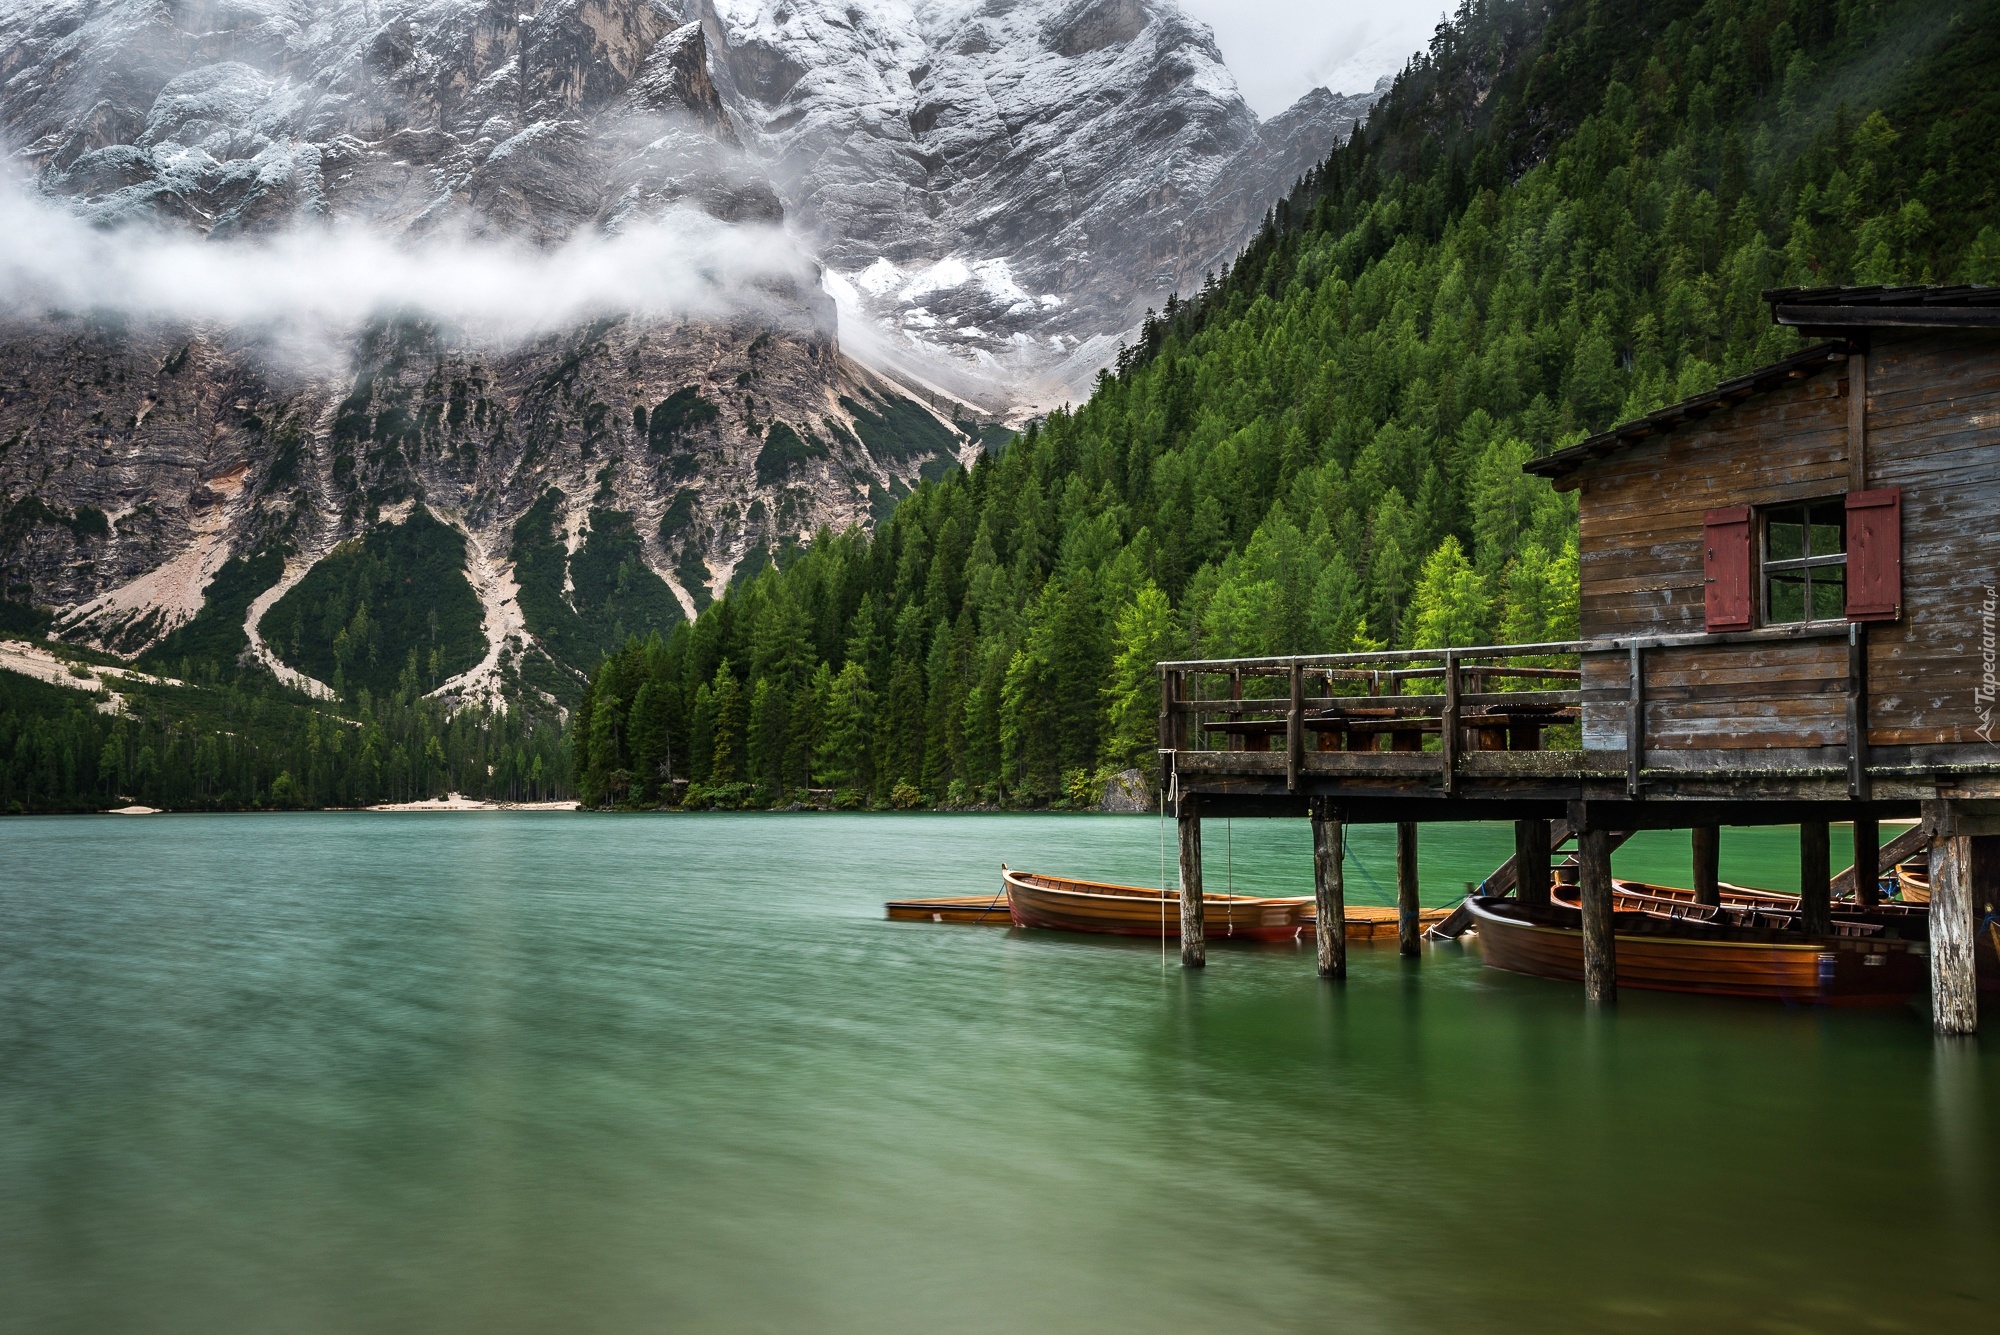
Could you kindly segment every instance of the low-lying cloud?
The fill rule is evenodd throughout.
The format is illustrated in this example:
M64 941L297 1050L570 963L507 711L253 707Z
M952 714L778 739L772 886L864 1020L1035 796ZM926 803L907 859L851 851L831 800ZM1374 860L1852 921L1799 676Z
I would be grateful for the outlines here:
M608 233L591 231L549 248L503 238L397 238L359 223L302 224L271 235L219 241L149 223L97 228L15 181L0 181L0 309L13 318L112 314L142 321L221 326L295 359L333 355L367 322L390 315L422 317L479 344L508 344L605 315L720 318L757 314L781 323L799 320L819 281L815 266L777 225L723 223L688 207Z

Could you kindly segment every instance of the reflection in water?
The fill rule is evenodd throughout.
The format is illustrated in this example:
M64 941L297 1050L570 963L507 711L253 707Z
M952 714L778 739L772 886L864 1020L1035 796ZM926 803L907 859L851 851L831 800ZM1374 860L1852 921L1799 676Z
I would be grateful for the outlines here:
M1986 1155L1987 1141L1985 1100L1991 1095L1990 1082L1984 1077L1978 1042L1960 1037L1936 1037L1933 1041L1933 1106L1938 1173L1959 1235L1976 1237L1989 1226L1986 1214L1991 1208L1991 1174ZM1989 1016L1989 1024L2000 1017Z
M0 1330L573 1330L1578 1330L1984 1328L2000 1299L1992 1039L1934 1049L1921 1011L1838 1013L1630 992L1593 1014L1574 987L1484 970L1475 946L1351 949L1347 984L1318 980L1310 947L1214 944L1204 974L1161 969L1158 944L882 921L883 898L985 890L1002 862L1147 885L1160 876L1158 821L1043 817L570 817L519 814L10 820L0 919ZM1306 822L1247 822L1210 841L1210 883L1264 894L1310 888ZM1505 827L1433 827L1422 838L1425 902L1447 902L1511 851ZM1796 832L1729 833L1724 875L1773 886L1796 875ZM1354 829L1354 902L1392 901L1393 831ZM1681 842L1644 835L1620 851L1620 873L1669 880Z

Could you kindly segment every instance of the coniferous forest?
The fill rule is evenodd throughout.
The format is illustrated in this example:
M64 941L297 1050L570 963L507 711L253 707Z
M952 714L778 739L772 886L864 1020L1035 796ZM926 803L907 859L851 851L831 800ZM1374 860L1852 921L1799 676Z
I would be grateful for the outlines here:
M423 699L412 669L381 698L362 688L353 703L339 708L306 700L265 674L244 671L223 675L211 665L172 685L118 683L119 701L0 671L0 812L89 811L132 802L163 809L311 808L420 800L450 792L509 801L536 801L567 797L569 758L558 729L513 715L474 708L452 714L440 703Z
M1848 0L1497 0L1463 6L1348 143L1300 183L1229 273L1154 317L1085 404L1030 427L1002 451L913 493L874 534L824 534L786 567L763 574L667 637L631 642L604 661L571 727L576 783L585 802L756 807L831 789L836 806L1086 803L1107 771L1151 761L1161 659L1560 639L1576 633L1577 557L1573 504L1519 470L1525 461L1803 346L1770 322L1762 291L1788 285L1999 280L2000 5Z
M666 593L615 576L638 556L636 534L610 531L566 589L553 509L532 510L515 534L516 575L531 624L598 668L570 717L449 709L423 694L467 660L476 608L413 613L390 573L458 559L450 533L421 525L356 541L287 595L274 652L346 687L339 704L310 700L241 662L243 613L280 556L247 555L223 567L202 614L143 656L139 666L184 685L124 684L116 714L96 697L0 673L0 811L94 809L120 798L174 807L345 805L459 792L522 801L575 794L591 805L763 807L813 798L843 807L1087 804L1110 772L1152 761L1160 659L1556 639L1575 634L1577 561L1573 503L1520 471L1523 462L1795 350L1797 336L1771 325L1761 292L1788 285L2000 280L2000 0L1494 0L1466 4L1407 68L1362 128L1296 186L1230 270L1150 317L1085 404L1056 413L898 502L872 532L828 533L751 574L666 637L623 638Z

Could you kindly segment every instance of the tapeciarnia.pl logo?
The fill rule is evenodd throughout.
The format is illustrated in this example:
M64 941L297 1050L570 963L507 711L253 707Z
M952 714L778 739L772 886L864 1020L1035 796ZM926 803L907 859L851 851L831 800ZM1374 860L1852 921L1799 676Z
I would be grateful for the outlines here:
M1993 586L1985 586L1985 598L1981 607L1981 639L1982 679L1975 689L1975 707L1981 723L1976 733L1990 745L1993 741L1995 695L2000 695L2000 673L1996 673L1996 659L2000 659L2000 652L1996 652L1996 619L2000 617L2000 591Z

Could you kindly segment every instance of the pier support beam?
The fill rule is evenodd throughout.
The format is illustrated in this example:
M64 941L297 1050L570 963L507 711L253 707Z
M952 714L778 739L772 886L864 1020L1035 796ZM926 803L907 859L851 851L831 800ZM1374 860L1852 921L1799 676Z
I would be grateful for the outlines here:
M1962 835L1936 839L1931 849L1931 900L1929 909L1930 955L1934 1029L1940 1035L1970 1035L1977 1030L1977 995L1973 885L1974 839Z
M1800 822L1800 903L1801 925L1806 934L1825 935L1832 932L1830 904L1830 831L1828 821L1808 819Z
M1577 836L1582 916L1585 992L1588 1001L1605 1003L1617 1001L1616 949L1612 913L1611 837L1608 831L1587 829Z
M1693 886L1695 902L1705 905L1719 905L1719 827L1711 825L1693 827L1690 832L1693 864Z
M1346 978L1344 903L1344 880L1342 858L1344 831L1343 824L1325 799L1314 799L1310 808L1313 850L1316 909L1317 964L1320 977L1338 980Z
M1852 825L1853 878L1857 901L1862 907L1873 908L1880 904L1879 863L1880 827L1877 818L1856 816Z
M1515 885L1517 900L1529 909L1546 908L1550 902L1551 868L1551 849L1550 826L1547 819L1536 819L1515 821Z
M1181 963L1184 968L1196 969L1205 967L1205 928L1203 914L1203 894L1199 800L1190 796L1182 796L1177 809L1178 849L1181 892L1180 921Z
M1400 953L1406 957L1420 954L1418 859L1417 823L1400 821L1397 825L1396 854L1398 900L1398 936Z

